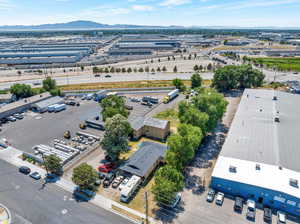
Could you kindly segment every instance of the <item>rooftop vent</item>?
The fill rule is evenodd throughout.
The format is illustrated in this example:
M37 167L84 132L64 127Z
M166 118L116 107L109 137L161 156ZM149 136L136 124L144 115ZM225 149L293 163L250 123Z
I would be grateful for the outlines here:
M280 121L279 116L275 116L274 121L279 123Z
M257 170L261 170L260 164L256 164L255 169Z
M273 100L277 100L278 99L277 96L273 96Z
M234 173L238 172L237 171L237 168L234 166L230 166L229 168L229 172Z
M298 188L299 187L298 184L298 180L296 179L290 178L289 182L290 184L290 186Z

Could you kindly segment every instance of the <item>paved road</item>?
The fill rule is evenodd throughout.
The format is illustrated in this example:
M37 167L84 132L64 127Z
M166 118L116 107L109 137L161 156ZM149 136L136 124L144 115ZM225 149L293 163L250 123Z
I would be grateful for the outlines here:
M128 81L159 80L172 80L176 78L185 79L190 79L190 78L192 74L190 73L158 73L154 74L142 73L132 73L128 74L127 73L123 74L111 74L112 77L108 78L105 78L103 74L101 77L94 77L94 75L81 75L65 77L55 77L55 81L56 80L58 85L77 84L89 83L106 82L120 82ZM6 82L0 83L0 89L3 89L10 88L10 86L16 83L21 83L33 85L33 83L40 82L41 84L42 80L38 80L34 79L36 80L28 80L16 82ZM213 73L205 73L201 74L204 79L208 79L212 78ZM34 87L40 87L38 85Z
M41 187L42 185L40 181L35 181L29 177L17 172L17 168L1 160L0 161L0 175L1 179L0 184L0 202L11 210L13 220L13 224L78 224L86 223L87 224L129 224L130 222L112 213L92 205L89 203L77 202L73 200L71 193L65 191L59 188L55 185L48 184L43 190Z

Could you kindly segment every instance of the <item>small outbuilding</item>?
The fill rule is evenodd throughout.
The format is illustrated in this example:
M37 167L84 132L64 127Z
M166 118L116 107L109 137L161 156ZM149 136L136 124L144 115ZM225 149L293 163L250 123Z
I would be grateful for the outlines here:
M132 134L133 139L138 139L142 137L143 136L148 137L150 138L164 141L166 138L170 133L170 121L164 120L148 117L137 117L129 119L129 123L130 123L133 130L133 136Z

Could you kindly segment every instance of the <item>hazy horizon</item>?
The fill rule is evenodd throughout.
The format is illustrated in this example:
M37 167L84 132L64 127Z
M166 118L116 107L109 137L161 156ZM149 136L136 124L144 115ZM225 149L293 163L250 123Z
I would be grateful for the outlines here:
M218 26L241 27L300 27L300 0L254 0L250 1L246 0L113 0L109 2L102 0L45 0L41 1L33 0L0 0L0 25L34 25L58 23L62 23L79 20L87 20L105 24L124 24L156 26L168 26L172 25L183 26Z

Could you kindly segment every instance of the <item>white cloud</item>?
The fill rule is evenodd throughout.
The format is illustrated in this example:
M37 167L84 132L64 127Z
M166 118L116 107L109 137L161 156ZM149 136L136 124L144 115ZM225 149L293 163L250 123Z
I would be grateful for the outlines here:
M133 5L132 8L133 10L138 11L151 11L155 9L151 6L147 5Z
M6 0L0 0L0 10L7 10L15 7L10 1Z
M166 0L164 1L159 5L164 6L176 6L185 4L190 2L190 0Z

